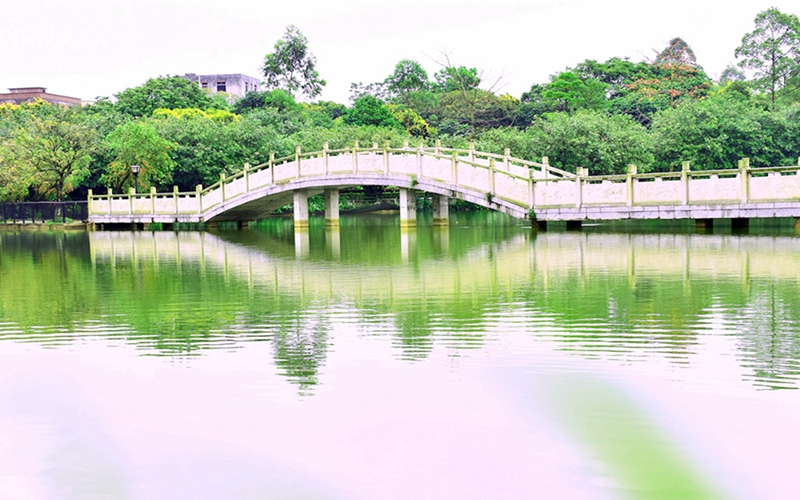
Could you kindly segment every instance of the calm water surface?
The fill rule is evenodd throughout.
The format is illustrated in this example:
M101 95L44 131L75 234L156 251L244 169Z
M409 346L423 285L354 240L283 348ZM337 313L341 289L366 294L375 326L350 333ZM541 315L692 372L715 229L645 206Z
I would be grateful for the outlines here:
M290 221L276 220L246 231L190 232L0 233L0 498L798 498L797 455L800 444L800 238L780 234L739 236L669 233L549 232L537 233L495 213L457 216L449 228L420 227L402 232L395 214L344 218L338 232L314 224L307 234L294 235Z

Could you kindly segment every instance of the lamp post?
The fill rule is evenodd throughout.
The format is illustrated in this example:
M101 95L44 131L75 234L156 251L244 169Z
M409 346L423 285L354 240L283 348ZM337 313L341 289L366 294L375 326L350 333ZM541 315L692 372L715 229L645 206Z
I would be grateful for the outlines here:
M141 167L138 165L131 165L130 168L135 178L135 189L134 193L138 193L138 178L139 172Z

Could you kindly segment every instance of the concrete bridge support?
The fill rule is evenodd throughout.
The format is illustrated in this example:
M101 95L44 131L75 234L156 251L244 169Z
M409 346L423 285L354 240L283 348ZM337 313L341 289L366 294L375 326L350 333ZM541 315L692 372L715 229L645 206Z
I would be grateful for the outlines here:
M432 196L433 216L433 226L449 226L449 198L445 196L435 194Z
M306 190L298 190L293 192L293 210L294 226L295 230L302 229L308 229L309 223L308 194Z
M695 223L696 231L702 233L709 233L713 231L713 219L695 219Z
M582 229L582 221L580 220L570 220L566 221L566 230L569 231L581 231Z
M547 231L547 221L541 220L532 220L532 229L538 231Z
M340 223L339 210L339 189L325 189L324 192L325 218L325 225L328 227L338 227Z
M749 218L732 218L731 221L732 233L737 234L747 234L749 231Z
M407 227L416 226L416 195L415 190L411 189L400 188L399 191L400 217L400 223L401 227Z

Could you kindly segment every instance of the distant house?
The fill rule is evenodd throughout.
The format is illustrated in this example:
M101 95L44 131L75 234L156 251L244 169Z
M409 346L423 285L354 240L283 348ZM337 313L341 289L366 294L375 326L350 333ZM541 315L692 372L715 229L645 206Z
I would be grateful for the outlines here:
M187 79L198 84L201 89L209 89L211 93L224 92L231 95L242 97L248 92L258 90L260 85L260 80L256 78L241 74L223 74L201 75L190 73L183 76Z
M37 98L52 104L58 104L69 107L72 106L81 106L81 99L77 98L47 93L46 88L40 87L23 87L21 88L9 88L10 93L4 93L0 94L0 104L5 103L18 104L34 102Z

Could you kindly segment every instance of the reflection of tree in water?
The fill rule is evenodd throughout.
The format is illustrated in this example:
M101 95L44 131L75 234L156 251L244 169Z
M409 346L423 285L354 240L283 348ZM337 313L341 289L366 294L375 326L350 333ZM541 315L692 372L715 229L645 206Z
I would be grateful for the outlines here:
M739 348L742 353L741 360L743 367L752 369L755 384L774 389L797 388L797 380L800 375L800 312L796 305L796 287L790 285L779 288L779 283L769 283L764 286L752 285L756 289L752 294L748 305L736 313L735 320L740 335Z
M276 366L289 381L298 385L301 393L311 393L318 382L318 377L320 369L324 364L327 355L329 340L330 321L318 311L310 310L290 318L279 318L277 331L271 339L274 349L274 358Z

